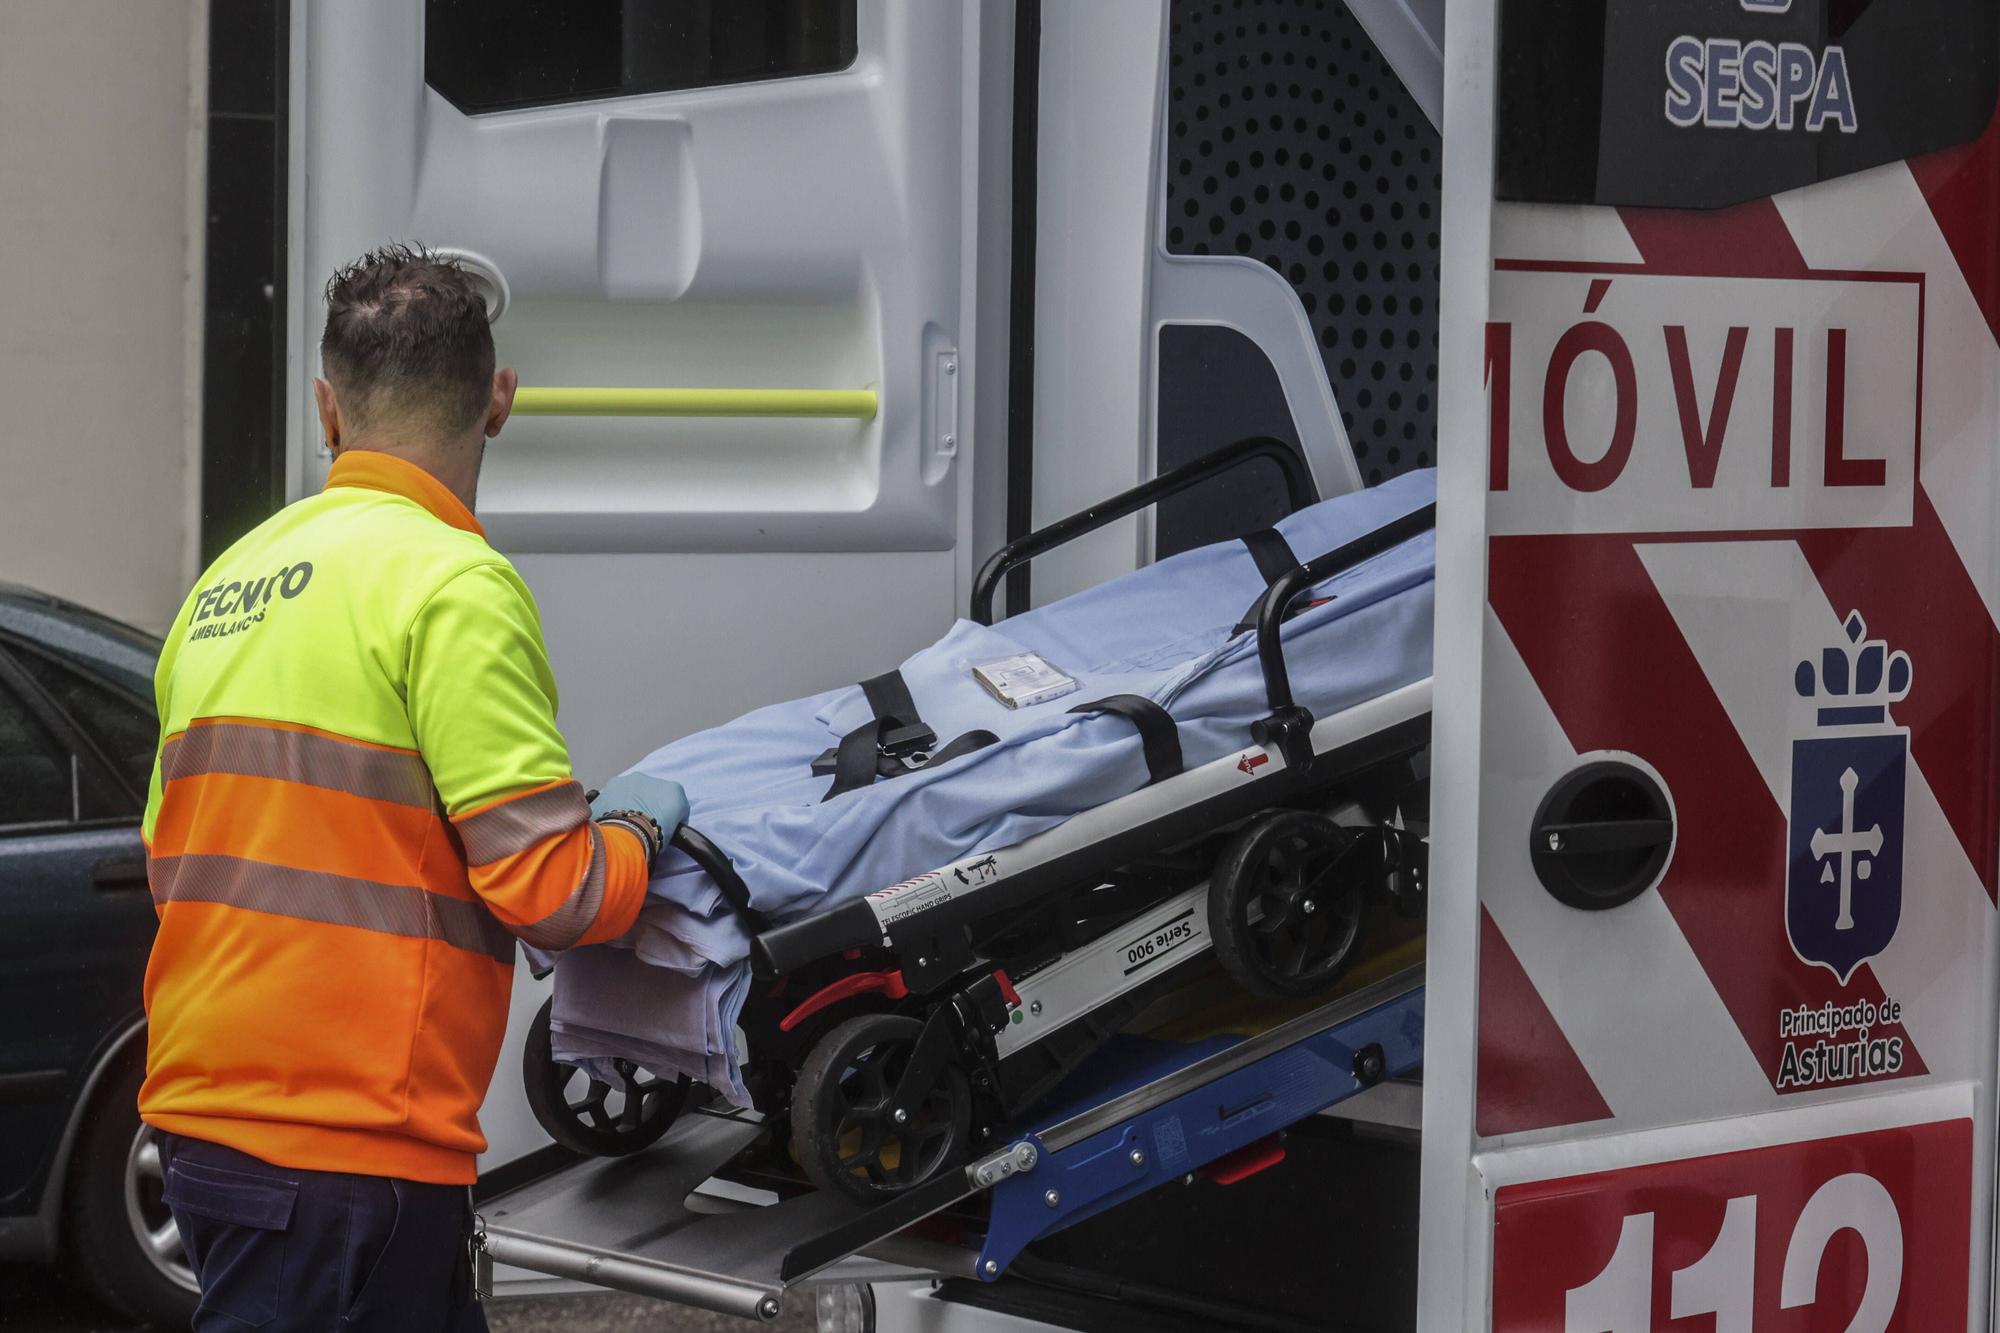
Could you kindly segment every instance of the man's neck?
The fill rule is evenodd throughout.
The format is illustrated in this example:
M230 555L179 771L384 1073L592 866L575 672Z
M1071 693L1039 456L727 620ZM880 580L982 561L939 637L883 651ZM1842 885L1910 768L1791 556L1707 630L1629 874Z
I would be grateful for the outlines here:
M399 458L421 468L436 478L464 504L468 511L476 511L476 492L483 452L477 443L446 446L361 439L342 445L342 454L354 450L368 450Z

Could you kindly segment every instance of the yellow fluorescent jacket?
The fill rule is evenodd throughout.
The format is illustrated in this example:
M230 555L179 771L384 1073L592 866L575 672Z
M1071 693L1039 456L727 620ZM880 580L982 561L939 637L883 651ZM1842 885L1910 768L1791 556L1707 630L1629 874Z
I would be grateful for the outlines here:
M551 950L614 939L634 923L647 883L644 847L627 829L593 824L555 723L556 692L532 595L460 501L430 473L389 455L359 451L336 460L324 492L288 507L231 547L208 571L170 629L155 681L163 735L144 823L159 928L145 982L150 1052L139 1107L147 1123L292 1167L470 1184L485 1141L476 1121L505 1029L515 938Z

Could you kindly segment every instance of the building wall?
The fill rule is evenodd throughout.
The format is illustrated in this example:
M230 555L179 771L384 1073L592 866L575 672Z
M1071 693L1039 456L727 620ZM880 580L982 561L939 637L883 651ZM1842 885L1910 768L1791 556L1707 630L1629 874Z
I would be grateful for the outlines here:
M165 628L193 577L198 386L199 248L188 241L201 209L199 140L203 94L194 52L205 51L204 0L8 0L0 6L0 580L25 583L153 629Z

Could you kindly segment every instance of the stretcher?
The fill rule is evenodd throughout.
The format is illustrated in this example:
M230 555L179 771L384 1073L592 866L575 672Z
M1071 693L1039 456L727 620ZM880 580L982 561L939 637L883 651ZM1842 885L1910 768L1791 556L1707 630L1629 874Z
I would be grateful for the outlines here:
M524 1071L535 1115L560 1144L598 1157L640 1154L693 1112L756 1126L756 1132L708 1130L768 1175L817 1188L812 1217L858 1206L911 1222L907 1202L979 1162L990 1187L1043 1151L1022 1135L1059 1107L1089 1102L1096 1058L1202 967L1216 967L1246 994L1284 1001L1326 997L1350 969L1374 907L1422 914L1428 798L1430 501L1424 474L1382 492L1311 506L1310 486L1287 447L1262 438L1242 442L1006 547L982 571L955 641L979 643L999 580L1020 563L1231 469L1262 460L1283 468L1294 512L1279 531L1337 533L1337 543L1305 560L1268 538L1247 538L1258 586L1218 591L1247 609L1194 652L1202 667L1239 662L1251 673L1256 708L1236 717L1223 671L1181 669L1178 692L1103 695L1079 689L1083 720L1111 739L1084 738L1074 699L1050 704L1017 734L1088 744L1114 782L1125 764L1129 789L1071 812L1049 797L1033 832L998 846L972 837L964 853L865 892L789 900L760 877L741 830L797 804L696 800L665 898L669 923L686 928L708 910L707 948L740 936L746 958L710 957L690 971L636 949L582 951L557 966L557 994L532 1027ZM806 815L850 819L834 801L892 811L945 787L952 767L1032 748L945 734L913 706L938 696L913 658L900 681L800 703L847 729L808 765L828 792ZM723 1075L636 1035L592 1026L589 999L651 995L686 1004L686 978L736 967ZM1359 682L1316 667L1341 635L1421 633L1419 648L1372 663ZM1391 1067L1373 1058L1345 1071L1364 1087ZM1221 706L1190 718L1170 705L1206 698ZM1211 547L1181 572L1240 557ZM1187 1060L1192 1047L1170 1042L1158 1060ZM1004 646L1048 642L1020 629ZM1004 837L1014 808L988 822ZM990 1245L981 1262L1006 1263Z

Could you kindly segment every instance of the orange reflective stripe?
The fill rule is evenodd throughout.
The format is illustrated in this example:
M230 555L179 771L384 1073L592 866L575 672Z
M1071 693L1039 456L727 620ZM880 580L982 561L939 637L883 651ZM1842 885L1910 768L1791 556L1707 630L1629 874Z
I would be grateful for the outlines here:
M201 721L166 742L159 762L163 783L216 772L276 778L380 801L429 809L436 805L437 797L424 761L414 752L355 741L315 730L236 720Z
M537 922L560 908L586 879L595 849L588 821L568 833L544 839L519 853L482 866L468 867L467 874L473 888L501 918L515 927Z
M645 900L649 881L648 848L643 839L628 827L614 826L597 826L604 850L605 877L604 896L595 921L576 942L574 948L615 940L631 929Z
M514 955L513 937L480 904L442 897L413 886L383 883L221 855L190 854L153 860L150 879L156 902L163 904L209 903L285 917L412 938L431 939L511 965Z
M628 829L603 827L588 821L565 835L547 838L514 855L470 869L469 875L478 893L518 937L539 948L557 950L616 939L631 927L643 901L648 881L644 842Z
M547 950L561 950L574 946L595 921L602 901L606 868L606 853L602 831L593 823L588 826L591 845L591 854L582 880L572 894L558 907L536 922L518 928L513 932L527 944Z
M457 817L452 821L459 833L469 866L484 866L527 850L545 839L570 832L588 821L590 811L580 784L571 778L501 800Z
M213 772L176 783L174 799L163 804L154 829L153 852L157 858L196 853L232 855L255 861L293 865L363 880L418 885L433 892L467 900L473 896L462 865L450 851L445 821L436 810L377 801L294 782Z

